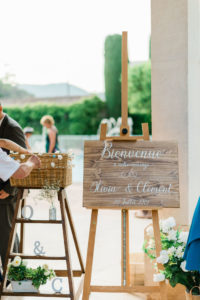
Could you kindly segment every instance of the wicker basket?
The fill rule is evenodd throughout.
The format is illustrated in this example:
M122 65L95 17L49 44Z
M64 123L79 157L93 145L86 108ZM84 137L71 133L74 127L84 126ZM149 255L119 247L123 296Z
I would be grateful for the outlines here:
M38 169L34 169L29 176L23 179L14 179L12 177L10 181L12 186L28 188L42 188L48 185L48 186L55 185L63 188L72 184L72 170L71 157L67 154L60 153L56 154L37 154L41 161L41 167ZM9 154L12 158L22 163L27 161L27 159L32 155L14 154Z

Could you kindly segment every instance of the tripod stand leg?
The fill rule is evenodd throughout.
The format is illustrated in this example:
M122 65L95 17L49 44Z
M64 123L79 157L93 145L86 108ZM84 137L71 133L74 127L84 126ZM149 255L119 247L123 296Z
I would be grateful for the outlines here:
M73 221L71 212L70 207L68 203L67 195L66 191L64 192L63 190L65 201L65 206L68 218L69 223L71 230L74 242L78 257L81 268L81 270L84 274L85 272L85 271L82 257L79 244L78 242L77 235L75 229L74 223Z
M153 210L152 213L153 227L154 231L155 243L156 251L156 255L157 257L160 256L160 252L162 249L162 247L160 233L159 221L158 210ZM163 281L164 282L160 282L160 284L161 292L160 290L161 298L163 300L167 300L167 291L165 282ZM163 269L163 266L160 264L158 264L158 269L161 270Z
M88 248L87 253L86 270L84 284L83 292L83 296L82 300L87 300L89 299L90 291L91 278L92 274L92 270L94 251L95 240L96 234L96 230L98 214L98 210L94 209L93 208L91 215L91 219L89 237Z
M58 197L60 204L61 214L62 224L63 234L65 253L66 259L66 263L68 274L68 280L71 299L72 300L74 300L75 295L74 288L73 278L72 269L70 252L69 245L68 232L67 227L67 223L65 211L65 207L63 194L61 190L58 193Z

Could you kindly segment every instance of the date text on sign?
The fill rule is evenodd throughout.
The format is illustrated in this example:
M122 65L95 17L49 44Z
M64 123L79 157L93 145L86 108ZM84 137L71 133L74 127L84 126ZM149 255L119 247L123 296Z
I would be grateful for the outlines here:
M178 148L177 143L173 142L141 141L134 142L114 141L86 141L84 153L84 182L83 203L84 207L93 208L114 208L149 207L155 206L168 207L179 207L179 182L178 159Z

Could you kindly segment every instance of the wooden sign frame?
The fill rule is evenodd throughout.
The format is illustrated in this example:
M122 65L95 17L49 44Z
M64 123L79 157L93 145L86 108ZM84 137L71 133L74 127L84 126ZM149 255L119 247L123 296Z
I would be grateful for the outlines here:
M160 206L166 208L176 208L180 207L179 181L178 160L178 146L176 142L162 141L139 141L135 142L125 141L96 141L85 141L84 154L84 174L83 197L83 206L87 208L98 208L115 209L120 207L124 209L133 209L138 206L145 208L149 206L154 207Z
M98 208L96 209L92 209L90 227L85 274L82 300L89 300L89 296L91 292L116 293L160 293L161 299L167 300L166 287L165 282L160 282L158 286L134 286L130 285L130 273L129 250L129 209L121 209L121 257L122 255L121 264L121 286L97 286L91 285L92 270L97 223L98 219ZM142 124L142 128L143 136L130 136L130 131L127 120L128 120L128 61L127 38L127 32L123 32L122 37L122 103L121 107L122 117L122 123L120 129L120 136L116 137L110 137L106 136L107 128L107 124L101 124L100 139L102 141L108 140L117 141L126 141L149 140L149 129L146 123ZM162 207L157 207L144 207L147 209L152 211L152 215L156 252L156 256L159 256L162 249L160 234L158 210ZM158 269L162 270L163 266L160 264L158 264ZM145 208L143 207L133 207L134 210Z

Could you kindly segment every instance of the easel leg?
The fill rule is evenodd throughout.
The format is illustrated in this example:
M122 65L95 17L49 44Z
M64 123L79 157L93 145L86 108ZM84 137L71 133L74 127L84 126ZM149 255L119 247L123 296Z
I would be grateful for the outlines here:
M82 300L88 300L89 298L90 293L90 289L92 270L93 263L94 249L96 233L96 230L98 214L98 210L94 209L93 208L91 215L91 219L89 236L89 240L87 253L86 270L84 284L83 292L83 296Z
M20 240L19 249L19 253L23 253L24 247L24 223L21 223L20 226ZM25 205L25 199L23 199L21 205L21 213L22 211L22 210ZM21 216L19 217L22 217L22 213Z
M69 204L68 203L67 194L65 190L65 206L69 222L72 234L74 241L75 246L77 253L82 272L85 273L85 271L82 257L78 241L75 229L74 224L72 217L72 216Z
M20 189L18 193L16 205L13 219L12 224L11 232L10 233L8 245L5 262L3 270L3 280L0 289L0 298L1 296L4 288L5 288L7 280L7 270L9 258L9 256L13 248L14 243L16 235L16 224L15 222L18 216L18 214L20 206L20 201L22 198L23 194L23 190Z
M71 300L74 300L75 293L74 290L73 277L71 263L71 258L70 253L68 236L67 227L67 222L65 212L64 195L62 190L61 189L58 193L58 197L60 204L62 222L63 233L65 252L67 269L68 273L68 277L69 289L71 297Z
M122 248L121 255L122 255L121 262L121 275L122 273L121 280L121 285L124 286L129 286L130 284L130 271L129 252L129 211L124 209L121 212L121 242Z
M157 257L160 256L160 252L162 249L162 247L160 233L159 221L158 210L153 210L152 213L153 227L154 231L155 243L156 251L156 255ZM161 293L161 299L163 300L167 300L167 291L165 282L160 282ZM163 269L163 266L160 264L158 264L158 269L161 270Z

